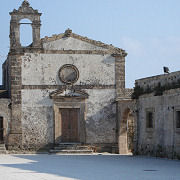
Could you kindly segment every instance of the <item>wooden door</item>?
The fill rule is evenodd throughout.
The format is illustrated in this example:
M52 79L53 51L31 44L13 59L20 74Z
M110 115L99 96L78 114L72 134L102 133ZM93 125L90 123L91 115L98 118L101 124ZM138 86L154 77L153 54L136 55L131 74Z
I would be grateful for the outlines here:
M79 109L60 109L61 117L62 127L61 125L62 129L62 139L61 137L62 142L79 142L79 130L78 125L79 113Z
M3 141L3 119L4 118L0 117L0 143L4 142Z

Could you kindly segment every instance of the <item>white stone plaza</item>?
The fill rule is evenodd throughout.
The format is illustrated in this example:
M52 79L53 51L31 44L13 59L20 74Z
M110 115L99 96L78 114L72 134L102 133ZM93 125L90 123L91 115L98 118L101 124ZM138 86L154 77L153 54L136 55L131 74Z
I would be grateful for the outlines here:
M0 155L0 180L75 180L129 180L180 180L180 161L156 158L145 157L141 156L136 156L108 155L101 155L103 154L95 155L54 155L43 154L39 155Z

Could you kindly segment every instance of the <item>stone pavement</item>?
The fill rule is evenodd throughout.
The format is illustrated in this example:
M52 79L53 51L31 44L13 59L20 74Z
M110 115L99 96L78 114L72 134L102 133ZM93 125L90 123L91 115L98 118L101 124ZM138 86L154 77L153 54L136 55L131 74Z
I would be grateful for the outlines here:
M71 180L75 179L84 180L180 180L180 161L172 160L151 158L139 156L135 157L131 156L109 155L51 155L45 154L43 155L0 155L0 180Z

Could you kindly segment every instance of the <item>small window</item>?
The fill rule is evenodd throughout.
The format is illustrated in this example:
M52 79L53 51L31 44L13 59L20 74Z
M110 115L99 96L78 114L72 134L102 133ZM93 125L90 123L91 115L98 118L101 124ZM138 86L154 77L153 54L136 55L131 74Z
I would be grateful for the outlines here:
M149 128L153 128L153 112L149 111L147 111L146 114L146 127Z
M176 111L176 128L180 128L180 111Z

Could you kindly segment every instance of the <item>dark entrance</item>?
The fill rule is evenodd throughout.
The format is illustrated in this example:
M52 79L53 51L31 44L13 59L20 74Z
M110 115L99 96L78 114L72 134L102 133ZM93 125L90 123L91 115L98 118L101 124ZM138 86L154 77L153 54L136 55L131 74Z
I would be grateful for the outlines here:
M79 109L71 109L67 108L69 109L60 109L62 126L61 125L62 129L62 139L61 137L62 142L79 142L79 130L78 126L79 122L78 124L79 114Z
M3 117L0 117L0 143L4 142L3 141L3 129L4 131L3 126Z

